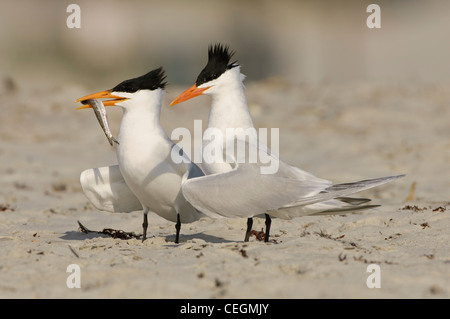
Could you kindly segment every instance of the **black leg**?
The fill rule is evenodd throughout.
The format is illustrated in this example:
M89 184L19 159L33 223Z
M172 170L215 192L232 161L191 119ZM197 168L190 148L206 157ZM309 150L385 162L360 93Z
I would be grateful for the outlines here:
M250 233L252 229L253 222L253 218L248 218L247 223L247 228L245 237L244 241L247 242L249 241Z
M270 229L271 223L271 217L267 214L265 214L266 219L265 221L266 229L264 242L268 242L269 238Z
M143 243L146 239L146 236L148 224L147 213L147 211L144 211L143 224L142 223L143 228L143 232L142 241Z
M175 226L176 230L176 234L175 243L178 244L179 242L179 237L181 226L180 218L180 214L178 212L177 217L177 222Z

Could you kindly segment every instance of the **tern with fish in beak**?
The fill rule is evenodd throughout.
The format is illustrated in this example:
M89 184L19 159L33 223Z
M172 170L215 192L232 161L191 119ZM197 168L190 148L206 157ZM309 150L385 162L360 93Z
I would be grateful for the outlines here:
M136 198L143 210L143 241L145 240L148 226L147 213L151 211L166 219L176 223L176 231L175 242L178 243L181 224L193 222L204 216L185 199L181 191L182 182L190 178L204 175L200 168L193 163L187 158L180 163L175 163L171 157L172 149L179 147L170 140L160 124L160 115L162 95L166 84L163 68L158 68L142 76L124 81L119 84L112 89L96 93L81 98L76 101L81 102L96 99L109 98L102 103L106 106L117 106L122 108L123 114L119 129L118 138L119 143L116 147L116 152L120 174L114 166L109 170L114 172L115 181L123 180L127 186L123 185L119 188L122 195L113 201L127 201L126 210L135 209L137 205ZM80 180L84 189L90 189L91 193L95 191L97 180L94 172L88 170ZM103 180L102 190L108 187ZM108 170L103 167L102 172L107 174ZM127 195L127 187L133 196ZM111 195L106 197L111 201ZM179 154L184 153L179 149Z

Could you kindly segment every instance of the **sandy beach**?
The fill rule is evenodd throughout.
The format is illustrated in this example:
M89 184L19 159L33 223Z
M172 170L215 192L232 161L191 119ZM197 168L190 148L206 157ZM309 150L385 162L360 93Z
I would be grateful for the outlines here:
M24 84L5 76L0 83L0 142L0 298L448 298L450 294L450 208L448 168L450 163L450 84L389 85L380 83L344 82L339 84L299 85L280 78L246 82L246 92L255 127L280 127L280 155L286 162L337 183L406 173L405 178L360 194L383 206L361 213L338 216L306 217L289 220L273 219L270 243L263 243L253 235L248 243L243 242L245 223L243 219L204 219L181 227L180 245L174 244L174 224L153 214L149 215L149 238L143 243L137 239L116 239L95 233L85 234L79 230L77 220L90 229L99 231L107 227L141 234L142 213L116 214L97 211L82 193L79 178L82 169L116 164L115 149L110 147L91 110L75 111L74 99L106 87L67 85ZM207 119L209 98L202 97L168 109L167 104L186 87L169 85L163 100L162 123L168 133L177 127L192 128L194 119ZM81 288L67 288L67 266L77 264L81 273ZM367 267L372 264L380 266L381 288L369 288ZM109 108L108 112L113 133L117 134L121 116L120 109ZM252 229L259 232L264 226L264 221L257 218ZM414 182L415 190L409 193Z
M450 45L448 38L450 1L376 1L380 9L371 13L365 1L247 1L92 1L80 0L72 4L62 1L3 0L0 17L0 299L90 298L224 298L254 299L277 298L407 298L448 299L450 295ZM406 173L405 178L356 194L382 206L355 214L332 216L308 216L290 220L272 219L270 243L260 241L265 220L255 219L251 241L244 242L246 219L204 219L181 226L180 243L175 245L175 224L151 213L149 217L148 239L143 243L139 238L119 239L98 232L109 229L142 234L142 212L112 213L97 210L84 195L79 181L82 170L117 164L116 153L106 139L92 110L75 110L77 98L106 89L163 65L168 79L160 120L169 137L175 128L194 129L194 120L201 120L205 130L210 101L206 95L168 108L169 102L194 83L207 60L207 47L216 43L229 45L247 78L243 84L255 128L279 128L279 156L286 162L337 184ZM117 136L122 115L121 108L107 108L112 134ZM81 232L78 222L94 232Z

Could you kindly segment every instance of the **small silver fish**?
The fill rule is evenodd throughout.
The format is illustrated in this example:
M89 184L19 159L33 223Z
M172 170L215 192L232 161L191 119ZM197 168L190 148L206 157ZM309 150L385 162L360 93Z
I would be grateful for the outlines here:
M111 146L113 146L113 142L119 144L119 143L113 136L109 127L106 110L101 100L97 99L90 99L80 102L83 104L90 104L92 107L99 123L103 130Z

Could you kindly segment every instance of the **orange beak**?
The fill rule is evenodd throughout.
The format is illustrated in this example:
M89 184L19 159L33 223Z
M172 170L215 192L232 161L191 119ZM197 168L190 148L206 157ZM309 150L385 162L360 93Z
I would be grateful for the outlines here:
M127 98L118 97L111 94L111 90L105 90L107 91L103 91L91 94L78 99L74 102L82 102L90 99L94 99L109 98L113 100L107 100L103 101L103 105L106 106L112 106L116 105L116 103L127 100ZM76 110L88 108L89 108L93 107L89 104L85 104L81 106L76 108Z
M197 88L197 86L195 84L189 88L182 93L169 104L169 106L173 106L174 105L185 101L200 95L206 90L210 88L211 87L201 88Z

